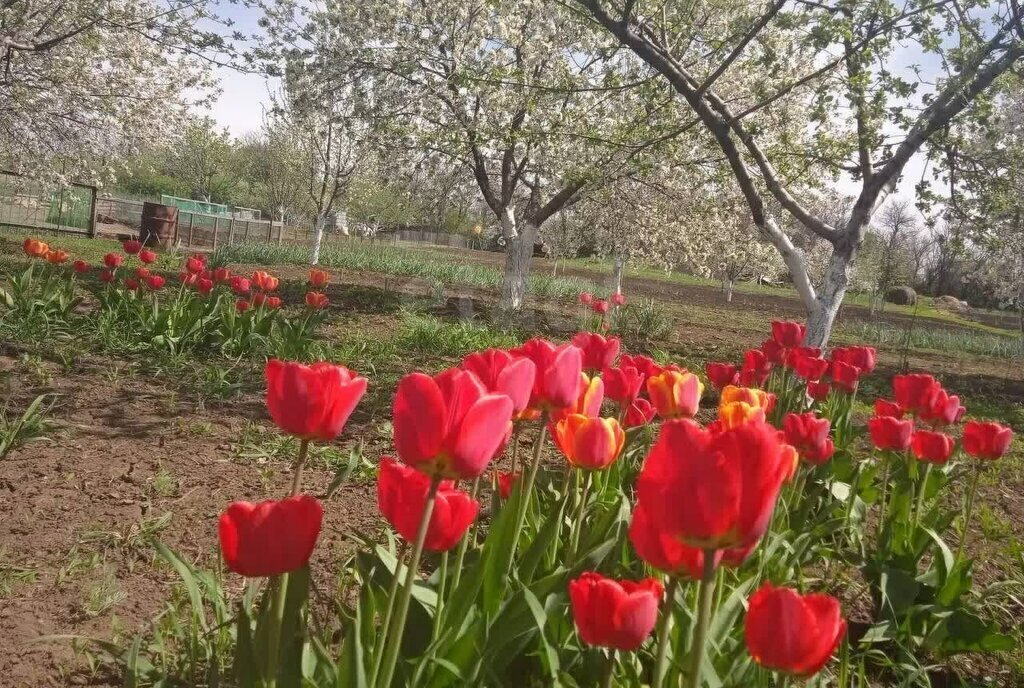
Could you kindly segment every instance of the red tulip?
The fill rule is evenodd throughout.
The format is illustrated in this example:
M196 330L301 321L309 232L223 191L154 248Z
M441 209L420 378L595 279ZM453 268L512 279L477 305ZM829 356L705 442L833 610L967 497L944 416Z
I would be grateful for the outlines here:
M344 367L321 361L310 366L295 362L288 362L272 359L265 366L265 375L267 383L266 404L272 418L282 430L306 440L317 439L329 442L340 435L350 415L364 394L367 386L367 380Z
M530 407L540 409L556 409L570 406L578 400L582 368L582 353L579 348L571 344L556 346L545 339L535 338L526 342L520 347L511 350L512 354L530 359L535 363L536 373Z
M860 370L862 375L871 373L875 368L877 357L877 352L873 347L865 346L849 346L834 348L831 353L831 359L834 361L839 361L855 367Z
M552 434L555 443L572 466L589 470L602 470L610 466L619 457L624 445L625 435L616 419L590 417L580 414L573 414L558 421L555 425Z
M218 283L223 283L230 282L232 278L229 268L225 267L219 267L214 269L212 275L213 280Z
M149 249L143 249L138 252L138 256L140 261L145 264L151 264L157 261L157 254Z
M320 269L313 268L309 270L308 278L308 282L314 289L318 289L322 288L328 284L330 279L329 273Z
M793 321L771 321L772 339L778 344L784 348L793 348L801 345L806 335L806 328L803 324Z
M902 407L898 403L879 398L874 402L875 415L881 417L886 416L899 419L903 417L904 411Z
M766 340L761 344L760 348L768 362L774 365L781 365L785 364L788 356L788 350L772 338Z
M612 365L620 350L620 339L616 337L605 337L599 334L588 332L580 332L573 337L572 343L580 349L582 353L583 369L591 371L599 371Z
M165 278L159 275L152 275L146 278L146 284L149 290L153 291L157 291L163 288L166 282Z
M591 308L594 313L601 315L603 315L607 313L609 309L609 304L607 300L601 299L595 299L591 305Z
M52 264L57 265L65 263L71 257L68 253L62 250L56 249L48 251L45 256L47 261Z
M841 361L832 360L830 375L832 379L834 388L850 393L856 392L861 372L859 368Z
M243 313L247 312L251 308L251 304L248 300L244 299L240 299L236 301L235 306L238 313Z
M703 575L704 553L702 549L684 544L659 527L657 522L647 512L642 503L638 503L634 509L628 533L631 544L639 557L654 568L672 576L682 576L692 579L699 580ZM716 566L722 556L716 552Z
M141 242L137 240L127 240L122 243L123 252L129 255L137 255L142 250L143 246Z
M943 433L929 430L916 430L913 434L911 440L911 447L916 459L933 464L943 464L947 463L954 449L955 443L953 438Z
M258 306L263 306L266 301L266 294L262 292L256 292L252 297L251 301L253 305Z
M913 432L913 422L909 420L903 420L890 416L876 416L868 420L868 428L873 445L880 450L904 451L910 446L911 436Z
M633 366L621 366L616 368L607 367L603 369L601 378L604 382L605 396L614 401L621 406L628 406L639 394L645 380L644 375Z
M590 292L580 292L578 299L579 304L589 306L593 303L594 297Z
M647 380L647 391L652 403L661 417L667 419L687 417L693 417L699 409L699 403L703 390L703 383L692 373L667 370Z
M966 453L978 459L995 460L1001 458L1008 450L1014 435L1010 428L995 422L984 422L976 420L971 420L964 426L963 445Z
M198 274L190 273L186 271L181 271L178 276L183 285L188 286L194 286L199 278Z
M517 416L527 409L535 381L536 367L531 359L511 355L508 351L493 348L468 355L462 362L461 367L475 374L490 394L505 394L512 401L514 414Z
M323 511L319 500L306 495L297 495L279 501L269 500L255 504L243 501L231 503L219 518L219 536L222 554L228 569L245 577L268 577L297 570L307 565L321 529Z
M829 437L830 421L826 418L820 418L813 411L801 414L789 413L783 418L783 429L786 442L796 448L801 458L811 464L816 465L822 465L834 454L833 440Z
M943 388L937 388L923 408L918 409L918 416L921 421L935 428L942 427L955 423L962 419L966 410L960 403L959 397L955 395L949 395Z
M776 588L767 582L750 597L744 630L747 648L754 660L766 668L803 678L813 676L826 664L839 645L846 631L846 622L842 617L839 601L826 594L802 594L787 588Z
M725 387L731 385L735 385L739 383L739 373L736 365L730 363L710 362L705 365L705 372L711 384L715 390L720 391Z
M150 270L142 266L140 266L135 269L133 273L136 280L142 281L148 279L152 274Z
M311 291L306 293L305 298L305 302L307 306L315 310L325 309L329 304L329 300L325 293Z
M893 377L892 383L896 402L909 413L916 413L927 407L932 397L941 387L940 383L931 375L923 374L909 374L907 375L897 375Z
M633 400L626 413L624 420L624 424L626 428L638 427L650 423L654 418L656 414L656 410L652 404L646 399L642 398L638 398Z
M721 549L748 547L760 539L767 528L781 487L793 471L793 453L785 450L777 430L764 422L750 422L715 432L704 429L691 420L674 420L666 422L644 463L637 484L639 498L652 517L673 536L694 547Z
M235 276L230 279L231 290L240 296L245 296L249 294L251 290L251 281L241 276Z
M624 295L620 292L616 292L610 296L610 300L612 304L618 307L625 305L626 299Z
M801 349L794 349L790 355L788 361L798 376L809 381L818 381L829 371L830 365L829 361L823 358L801 354Z
M659 605L663 592L662 585L656 579L650 578L637 582L612 580L593 572L586 572L568 584L572 611L576 627L581 639L589 645L608 647L624 651L635 651L650 634L656 623Z
M89 271L89 266L87 262L83 260L75 260L72 266L73 271L80 274L85 273Z
M410 543L415 541L429 492L431 479L413 468L400 464L388 457L383 457L380 463L377 484L378 505L382 514L404 540ZM424 544L426 550L434 552L448 551L458 544L477 516L480 503L465 493L454 488L451 481L442 481L439 485Z
M258 289L268 292L276 290L279 285L280 280L269 273L264 271L255 271L252 276L251 281Z
M114 282L116 280L116 276L112 270L103 270L100 275L100 280L105 283L109 284Z
M522 473L517 471L516 473L501 471L496 471L496 476L499 494L501 500L506 500L510 497L513 486L521 477Z
M123 281L124 286L131 291L137 291L141 286L139 281L135 279L131 278L125 278Z
M121 265L123 261L123 256L115 253L108 253L103 257L103 262L106 267L111 269L115 269Z
M279 309L283 303L281 298L276 296L267 297L265 303L268 308L274 310Z
M30 238L26 238L23 243L23 251L28 257L35 258L43 258L49 253L49 248L47 244L37 239Z
M214 282L209 279L201 278L197 280L196 285L197 291L201 294L209 294L213 290L214 286Z
M741 384L748 387L756 387L762 385L767 379L771 371L772 365L763 351L756 349L752 349L745 352L741 372Z
M810 398L816 401L825 401L828 397L831 390L830 385L826 382L812 381L808 381L807 386L807 393Z
M619 367L632 367L638 370L645 380L650 377L661 373L665 368L647 356L637 354L637 355L622 354L618 362Z
M185 270L192 274L199 274L204 270L206 265L203 257L199 256L191 256L185 260Z
M432 378L420 372L406 375L399 383L393 407L393 433L395 446L402 461L426 473L461 479L479 476L510 434L513 403L505 394L489 394L481 382L470 372L452 368Z

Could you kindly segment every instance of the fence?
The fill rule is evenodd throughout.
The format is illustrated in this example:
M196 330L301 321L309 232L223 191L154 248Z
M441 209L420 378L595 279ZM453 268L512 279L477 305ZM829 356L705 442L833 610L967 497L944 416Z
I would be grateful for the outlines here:
M96 191L95 187L77 184L55 190L39 182L0 170L0 225L26 229L79 234L93 236L94 232L93 220L95 213Z
M35 231L68 233L124 239L138 236L142 221L144 201L98 196L94 187L79 185L51 192L37 182L0 171L0 224ZM179 208L176 235L171 239L174 245L186 250L213 250L221 246L242 243L310 243L314 234L311 226L298 227L260 219L246 219L232 215L211 214ZM371 237L364 237L357 230L356 237L376 241L405 241L464 248L469 247L467 237L417 228L401 228L379 232ZM336 233L328 228L328 238Z

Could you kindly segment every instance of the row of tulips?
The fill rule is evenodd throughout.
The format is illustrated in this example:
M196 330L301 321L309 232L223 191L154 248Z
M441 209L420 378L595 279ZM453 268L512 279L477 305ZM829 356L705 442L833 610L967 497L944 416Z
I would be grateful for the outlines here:
M204 254L189 255L182 260L176 289L172 292L166 277L156 272L160 255L135 240L123 241L121 251L108 252L95 268L83 260L72 261L70 273L61 267L71 259L67 252L51 248L45 242L30 238L23 243L24 254L53 266L44 281L35 281L37 292L73 290L69 277L89 275L92 271L105 287L96 294L102 310L109 318L122 322L134 337L143 341L160 342L178 349L186 347L218 347L233 356L258 347L281 355L304 356L312 346L314 332L322 321L330 302L323 290L329 283L329 273L318 269L310 270L302 311L298 318L289 319L278 312L287 304L279 293L280 279L265 271L256 271L250 276L234 274L226 267L210 267ZM40 294L26 293L26 298L38 299Z
M787 677L806 678L820 672L843 642L847 627L838 599L767 575L768 540L806 540L793 513L828 503L833 475L821 480L834 457L851 454L853 398L860 378L875 369L875 351L867 347L834 348L829 358L802 344L806 332L798 323L775 322L770 341L746 353L742 364L710 363L705 373L718 395L716 419L702 427L695 420L705 388L697 374L641 356L621 353L618 339L584 331L563 345L535 338L514 349L482 351L435 375L413 372L399 382L391 409L395 458L381 457L377 488L380 513L403 541L370 638L361 635L366 618L347 627L346 646L332 668L358 666L358 681L376 687L418 683L434 670L433 684L487 682L499 672L492 649L514 609L538 622L530 638L547 648L547 671L562 663L546 636L558 633L557 617L543 612L567 597L581 645L605 649L602 685L641 680L659 688L674 680L695 688L714 659L705 650L713 619L727 631L732 622L715 597L716 581L743 580L730 599L747 589L742 637L749 659L733 659L743 679L749 661ZM237 636L263 645L239 649L239 657L266 656L257 672L238 670L264 687L297 678L288 674L288 645L308 643L305 632L283 639L281 628L304 627L307 611L290 603L289 575L304 580L324 514L316 498L302 494L302 471L311 443L336 440L366 389L368 380L341 366L321 363L310 366L273 360L266 366L267 406L278 427L300 439L290 496L257 504L234 502L220 518L221 549L227 566L239 575L271 578L254 635L246 623ZM868 426L871 442L886 454L878 519L888 529L903 502L886 501L890 465L900 456L920 510L928 477L914 472L916 462L945 463L952 454L953 439L939 431L961 420L964 408L929 375L896 376L893 401L879 400ZM423 610L433 616L424 653L408 654L410 613L426 552L441 558L430 584L434 601ZM1007 452L1012 432L998 424L970 421L964 429L963 449L971 456L991 461ZM481 481L491 469L497 496L491 526L481 546L474 524L481 518ZM601 532L605 513L628 513L628 549L616 555L616 536ZM856 537L852 516L864 459L854 469L841 537ZM565 459L564 468L541 471L547 436ZM535 428L532 457L519 463L520 436ZM693 614L684 619L680 604L688 581L695 585ZM645 568L659 574L636 580L607 574ZM968 523L978 481L974 479L963 519ZM367 578L360 599L380 599ZM565 660L585 677L582 658ZM335 659L319 645L319 660L331 664ZM511 470L496 469L507 453ZM916 431L906 413L927 427Z

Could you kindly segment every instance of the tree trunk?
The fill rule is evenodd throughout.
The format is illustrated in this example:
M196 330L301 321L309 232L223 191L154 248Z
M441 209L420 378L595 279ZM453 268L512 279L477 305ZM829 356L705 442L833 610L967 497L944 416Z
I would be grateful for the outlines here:
M316 218L314 229L314 237L310 260L311 265L318 265L326 222L326 215L323 213L319 213Z
M733 298L734 288L734 280L731 278L726 278L723 282L723 286L725 294L726 303L731 303Z
M523 223L521 230L512 237L506 241L506 258L499 306L501 310L514 312L520 310L525 302L528 283L529 270L538 229L533 223L528 221Z
M613 258L613 293L621 293L622 279L624 268L627 258L621 254L616 253Z
M834 249L825 276L824 281L812 305L808 308L807 331L804 345L824 348L828 343L835 320L849 284L849 273L852 260L852 252Z

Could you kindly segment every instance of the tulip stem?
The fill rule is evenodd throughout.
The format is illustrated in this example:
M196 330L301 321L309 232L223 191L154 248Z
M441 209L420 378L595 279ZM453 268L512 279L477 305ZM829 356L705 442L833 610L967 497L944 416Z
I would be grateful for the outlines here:
M876 541L880 544L881 536L885 521L887 517L888 507L887 503L890 472L891 459L886 451L883 451L881 456L884 466L879 503L879 512L878 521L876 525Z
M381 626L377 635L379 642L375 643L372 668L369 685L374 686L382 661L384 649L391 623L395 606L396 594L402 568L402 563L408 551L408 542L403 542L399 549L391 583L389 587L387 605Z
M547 428L547 415L545 411L540 418L540 429L534 443L532 460L525 481L522 486L521 500L518 511L511 549L514 557L522 531L539 466L542 447L546 438Z
M678 578L670 575L666 588L666 597L662 609L662 616L658 630L657 647L657 655L652 688L662 688L667 671L668 665L669 643L670 645L669 635L671 627L672 614L676 589L678 585Z
M291 496L296 496L299 492L301 488L301 483L304 466L308 455L309 439L302 439L300 445L298 454L292 468L293 478L291 488Z
M288 572L273 577L271 585L273 586L272 595L273 606L271 610L270 624L267 637L268 639L265 684L266 688L275 688L278 670L278 663L281 652L280 645L284 613L286 604L288 584Z
M711 605L715 584L715 568L716 550L712 548L704 549L704 560L703 573L699 587L697 613L690 656L691 661L688 688L699 688L701 684L701 671L706 639L711 613Z
M913 524L915 531L920 521L922 509L923 510L928 481L932 467L932 463L927 463L924 470L918 489L916 504L914 512Z
M513 477L518 467L519 449L519 442L520 426L519 422L515 422L513 427L512 440L511 438L512 448L512 461L511 472Z
M569 565L575 565L580 535L583 525L584 517L592 479L591 470L584 471L581 499L574 521L571 537L570 555L568 561Z
M398 598L393 627L388 637L378 685L384 688L391 686L397 663L413 588L418 570L441 479L440 475L435 475L432 479L420 522L416 538L408 564L405 582Z
M850 491L846 508L844 521L846 526L849 527L857 496L857 488L859 484L862 467L862 463L858 462L854 469L850 484Z
M790 681L790 676L787 674L783 674L779 680L777 684L777 688L788 688Z
M974 474L967 496L961 537L954 561L958 562L963 554L968 535L968 529L970 525L977 488L980 481L981 473L981 462L976 462Z
M475 520L467 530L460 543L456 558L454 575L451 589L455 591L460 581L466 552L471 541L475 543L475 538L477 523ZM473 480L471 491L471 499L476 500L479 493L480 483L480 478L479 476Z
M433 637L436 639L440 631L441 620L444 609L444 601L446 589L446 583L448 572L448 553L447 551L442 554L440 568L438 588L437 589L437 598L436 611L434 621L434 632Z
M613 679L615 663L616 661L616 652L613 648L609 652L601 685L602 688L611 688Z

